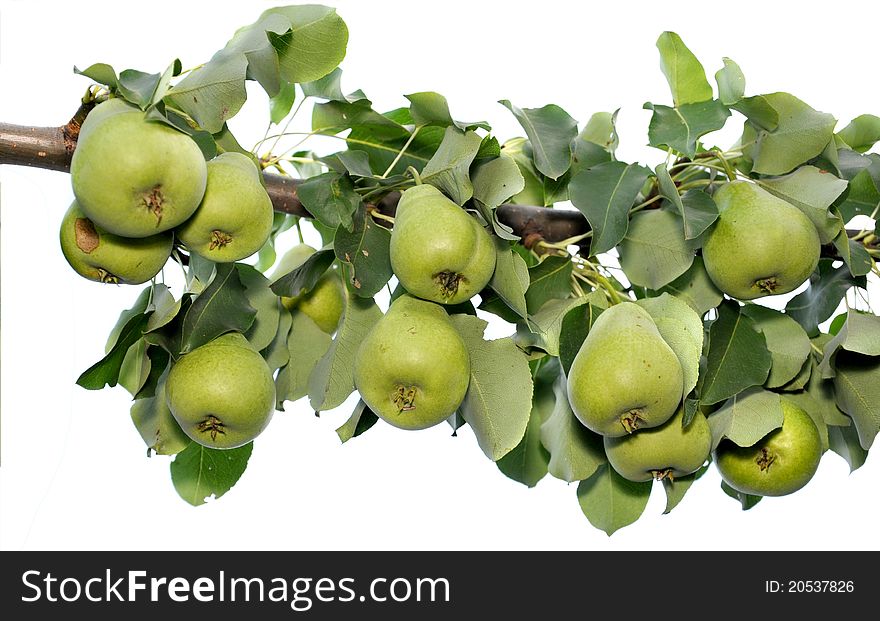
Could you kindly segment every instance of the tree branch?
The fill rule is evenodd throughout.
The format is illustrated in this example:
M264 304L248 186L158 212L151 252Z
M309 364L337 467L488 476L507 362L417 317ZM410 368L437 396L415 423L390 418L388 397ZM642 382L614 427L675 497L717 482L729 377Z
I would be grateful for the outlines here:
M35 127L0 123L0 164L27 166L68 172L81 125L94 104L82 104L70 121L61 127ZM498 207L497 212L499 221L508 226L529 246L540 240L557 242L586 233L590 227L581 212L540 207L505 204ZM276 211L308 218L312 217L297 197L297 186L300 180L264 171L265 186ZM384 214L393 216L399 197L399 193L391 193L376 206ZM822 256L839 257L833 246L822 246ZM871 249L880 247L880 238L870 244ZM847 230L851 238L859 232Z

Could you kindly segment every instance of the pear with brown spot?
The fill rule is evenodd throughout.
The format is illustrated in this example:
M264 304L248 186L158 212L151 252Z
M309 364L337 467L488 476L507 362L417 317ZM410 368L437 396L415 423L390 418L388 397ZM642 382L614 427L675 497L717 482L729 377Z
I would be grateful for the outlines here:
M260 180L260 172L251 159L240 153L228 152L220 155L208 162L208 180L203 200L193 216L177 229L178 237L190 251L211 261L221 263L238 261L254 254L266 243L271 232L273 221L273 209L271 201Z
M149 281L161 270L170 256L174 236L169 232L136 239L121 237L110 233L95 224L85 215L75 200L62 220L60 235L61 249L66 260L77 273L91 281L119 284L139 284Z

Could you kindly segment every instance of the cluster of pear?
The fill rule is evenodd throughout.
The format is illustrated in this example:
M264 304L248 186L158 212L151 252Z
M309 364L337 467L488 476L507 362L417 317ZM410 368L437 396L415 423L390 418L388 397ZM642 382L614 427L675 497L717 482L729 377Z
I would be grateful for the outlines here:
M495 270L496 252L492 239L478 221L431 185L418 185L404 192L397 208L390 246L391 266L405 293L393 301L387 313L371 330L359 346L354 365L355 384L363 400L377 416L397 427L405 429L423 429L438 424L453 414L464 399L470 380L470 358L464 342L450 320L447 307L468 301L487 285Z
M689 423L684 425L683 372L677 356L662 336L651 316L635 302L622 302L604 311L597 319L573 361L567 381L568 397L574 413L581 423L594 432L602 435L608 462L621 476L632 481L674 479L694 473L704 465L712 450L712 434L705 414L698 409ZM786 495L802 488L815 474L821 455L819 432L808 414L791 402L781 398L784 423L751 447L740 447L725 438L719 443L713 454L715 464L726 483L742 493L766 496Z
M83 123L71 164L71 177L75 199L63 219L60 234L62 252L72 268L85 278L99 282L138 284L151 280L166 264L176 240L193 253L215 262L232 262L256 253L270 235L273 217L272 204L262 184L260 171L248 156L228 151L205 163L201 150L190 137L160 122L147 120L141 110L118 98L105 101L94 108Z

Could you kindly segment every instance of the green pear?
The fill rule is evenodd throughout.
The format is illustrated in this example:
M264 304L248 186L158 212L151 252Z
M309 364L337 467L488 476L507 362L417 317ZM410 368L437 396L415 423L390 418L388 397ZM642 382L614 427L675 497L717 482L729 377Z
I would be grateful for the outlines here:
M597 319L573 361L567 381L568 398L576 416L585 426L597 433L611 437L623 436L638 429L656 427L663 424L674 415L682 398L683 384L683 372L677 356L663 339L650 315L634 302L623 302L606 309Z
M820 240L814 225L802 211L751 182L735 181L725 185L713 195L719 210L718 219L705 241L702 251L705 267L711 279L720 290L734 298L745 300L791 292L807 280L817 265L820 254Z
M284 307L291 311L299 310L308 316L318 325L320 329L329 334L335 332L344 309L344 297L343 284L336 270L331 268L324 274L320 278L313 288L294 297L282 296L281 300ZM314 253L316 249L304 244L300 244L291 248L280 260L273 274L273 279L276 280L303 264L306 259Z
M165 393L165 382L164 378L159 381L153 397L136 399L132 405L130 414L136 428L149 449L160 455L174 455L185 449L192 441L183 431L173 416L167 404Z
M393 302L386 315L375 325L362 342L356 355L354 366L355 384L362 398L376 415L394 426L405 429L423 429L440 423L453 414L463 400L468 387L470 374L470 361L464 342L453 326L445 310L436 304L404 295Z
M457 304L469 300L486 286L494 273L496 253L492 238L475 219L431 185L424 184L408 189L403 193L397 208L390 246L390 257L393 270L402 286L412 295L441 304Z
M233 332L225 334L181 357L170 369L165 388L168 407L184 432L195 441L210 448L225 449L235 448L251 441L261 433L271 419L275 404L275 387L272 373L262 356L253 349L242 334Z
M704 464L711 451L712 440L710 429L706 417L698 410L688 427L682 428L684 410L680 407L676 414L662 425L649 429L644 429L623 437L604 437L604 445L609 464L622 476L631 481L647 481L653 478L660 480L666 478L673 480L695 472Z
M167 261L172 249L173 235L169 232L137 239L125 238L109 233L94 223L84 214L75 200L63 218L60 233L61 249L66 260L77 273L86 278L98 282L120 284L139 284L149 281L160 271Z
M271 200L261 182L260 172L250 158L240 153L226 152L207 162L207 183L205 193L200 205L193 215L177 229L176 234L189 250L211 261L221 263L238 261L259 251L270 237L273 221L273 209Z
M134 238L147 237L177 227L195 212L205 191L207 173L203 153L190 137L160 122L146 120L143 112L119 99L112 99L98 105L84 121L71 162L71 176L74 194L82 209L93 222L113 234Z
M782 398L783 424L750 447L740 447L728 439L722 440L714 452L714 460L723 480L732 488L742 493L761 496L783 496L794 492L805 486L817 471L822 453L820 434L810 415L789 400Z

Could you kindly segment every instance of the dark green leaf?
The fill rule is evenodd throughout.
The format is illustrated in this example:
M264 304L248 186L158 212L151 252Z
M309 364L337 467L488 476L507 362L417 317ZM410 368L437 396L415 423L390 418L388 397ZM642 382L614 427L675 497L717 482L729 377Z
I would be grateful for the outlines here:
M742 313L737 303L729 302L718 306L718 318L710 328L706 370L700 388L701 402L705 404L713 404L733 396L749 387L762 385L768 376L771 365L771 355L767 348L764 337L755 328L754 322Z
M565 314L562 321L559 339L559 360L566 375L569 373L574 360L595 321L601 313L603 309L592 304L583 304L572 309Z
M379 419L369 408L364 401L360 400L356 406L351 416L343 425L336 429L336 432L342 443L360 435L371 428Z
M77 381L78 385L90 390L98 390L107 385L112 387L116 385L119 379L120 371L128 349L140 339L147 324L148 314L139 314L132 317L121 330L115 343L105 357L81 374Z
M332 264L335 257L333 249L325 247L312 254L300 265L291 271L275 279L270 288L277 296L295 297L313 289L320 278Z
M340 227L336 232L334 243L336 257L346 264L345 274L347 283L358 297L371 298L381 290L393 275L390 260L390 231L374 222L365 207L360 205L354 215L352 232Z
M234 331L246 333L253 323L256 315L256 310L250 305L245 288L233 263L218 264L214 278L201 294L196 297L183 319L181 330L181 353L187 353L225 333Z
M841 352L836 356L834 384L838 407L851 417L857 431L861 447L866 451L870 449L880 428L880 365L880 357L863 355L849 352Z
M236 484L244 472L253 449L253 442L238 448L222 450L205 447L193 441L188 447L177 455L170 465L172 482L179 495L192 506L203 505L209 497L220 498Z
M331 172L307 179L297 186L297 195L304 207L324 225L334 229L340 226L351 232L353 227L352 215L362 202L360 197L355 190L354 183L349 176Z
M682 275L660 289L658 293L667 292L683 300L701 316L709 310L718 306L723 299L723 295L714 285L705 269L702 258L698 256L694 260L692 266Z
M473 186L469 176L469 169L476 156L482 140L479 135L472 131L464 133L454 127L447 127L442 141L436 152L421 172L421 178L424 183L428 183L438 188L458 205L462 205L473 196Z
M572 157L572 140L577 136L577 122L560 107L552 104L539 108L519 108L507 100L501 100L500 103L506 107L513 113L528 136L534 155L534 164L542 174L556 180L570 168Z
M528 269L522 257L511 249L509 242L499 238L494 238L496 253L496 268L488 285L509 308L522 318L527 317L526 291L529 287L529 274Z
M821 259L815 272L811 275L809 288L791 299L786 306L786 313L794 319L804 328L808 335L813 336L818 332L818 325L830 318L839 305L841 300L849 289L854 286L866 288L866 281L865 277L853 277L847 267L834 268L832 259Z
M848 237L846 230L841 230L839 234L834 238L833 243L839 254L847 265L852 276L856 277L868 275L872 270L874 265L873 259L863 244Z
M248 303L256 312L252 325L244 334L254 348L259 351L269 346L277 333L282 308L278 298L269 287L269 281L265 276L249 265L237 263L235 265L241 282L245 288L245 293Z
M586 217L593 231L590 249L591 256L606 252L615 246L623 239L627 232L629 210L632 206L649 174L649 170L639 165L620 162L608 162L579 172L571 180L569 187L571 201Z
M455 121L451 116L446 98L435 92L419 92L404 96L411 102L410 110L414 123L418 126L436 125L443 127L454 126L463 131L470 129L482 128L488 131L492 128L485 122L464 123Z
M680 217L672 212L663 210L644 210L633 215L626 236L619 248L621 265L627 277L634 285L657 289L670 283L687 271L694 262L694 245L684 238L683 225Z
M800 325L790 317L773 309L755 304L750 304L742 307L742 313L753 321L755 329L762 333L771 356L772 365L765 385L769 388L779 388L791 381L801 370L811 351L810 341L806 333Z
M867 459L868 451L862 448L855 426L843 427L831 426L828 428L829 444L830 449L845 459L850 467L850 473L863 465Z
M539 263L528 270L528 276L529 282L525 297L526 302L529 313L536 313L548 300L567 297L571 291L572 262L569 258L554 256L548 256Z
M864 215L869 216L874 213L880 203L880 159L880 155L868 153L869 167L857 173L849 183L848 190L843 200L837 207L844 222L848 222L857 215Z
M695 189L688 190L685 195L681 196L665 165L661 163L655 168L660 194L671 204L681 217L683 222L685 239L691 240L698 237L718 218L718 209L712 197L703 191Z
M653 111L649 127L649 145L663 149L670 148L692 159L696 152L698 139L705 134L721 129L730 115L729 109L716 99L696 103L684 104L675 108L662 105L646 103L644 107Z
M291 311L292 320L287 339L288 361L279 372L276 383L276 393L278 405L282 405L284 401L296 401L308 394L309 378L318 363L327 352L331 344L331 337L317 326L313 320L304 313L297 311Z
M634 523L642 514L647 504L652 486L650 481L637 483L628 481L615 472L608 464L599 467L591 477L580 482L577 489L578 502L583 512L593 526L602 530L609 536L621 528Z
M281 85L278 93L270 98L269 104L270 108L270 119L273 124L278 124L287 117L290 112L296 97L296 88L294 84L289 83L285 83Z

